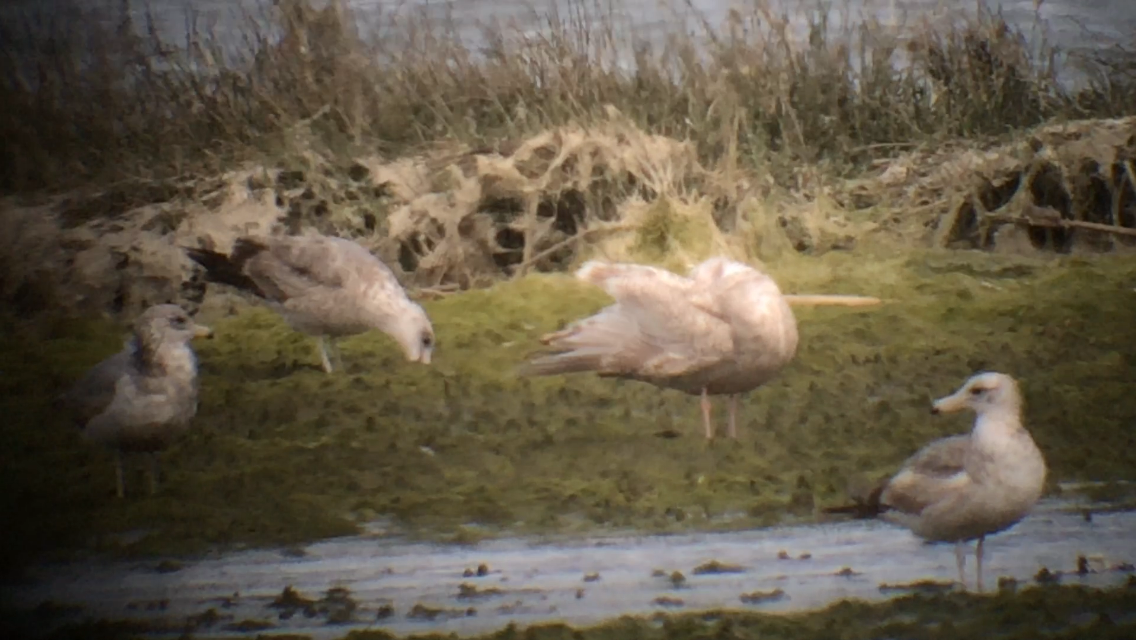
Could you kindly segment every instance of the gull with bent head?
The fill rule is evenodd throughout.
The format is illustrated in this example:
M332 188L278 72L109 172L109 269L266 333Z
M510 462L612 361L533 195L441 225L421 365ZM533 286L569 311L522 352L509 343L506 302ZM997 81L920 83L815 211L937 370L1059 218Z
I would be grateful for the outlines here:
M1021 415L1023 403L1017 381L1003 373L985 372L973 376L953 394L935 401L931 413L949 413L969 409L977 414L971 433L943 438L932 442L905 461L898 473L875 488L862 504L824 509L829 513L858 513L863 516L876 516L905 527L928 542L955 542L959 579L964 586L965 543L976 539L977 589L982 591L982 558L984 537L1008 529L1025 517L1040 498L1048 471L1043 455L1023 425Z
M736 417L738 396L769 382L794 358L798 342L796 318L773 278L749 266L723 257L713 257L695 266L686 277L658 268L636 264L589 261L576 271L576 278L602 287L616 302L595 313L541 339L551 349L534 355L520 370L521 375L539 376L591 371L601 376L636 380L700 397L706 438L712 438L710 395L729 395L729 437L737 438Z
M230 285L258 297L279 313L296 331L319 337L322 368L329 373L343 366L336 339L376 329L386 332L400 345L408 361L429 364L436 343L432 324L422 307L410 299L389 268L362 246L349 239L317 235L243 237L237 239L229 255L205 249L185 248L189 257L205 268L207 281Z
M182 308L175 304L151 306L136 319L133 334L123 350L97 364L68 390L56 399L56 406L66 411L88 440L111 448L115 454L117 497L124 497L122 453L144 453L149 455L151 494L156 493L158 476L157 454L187 430L197 410L198 385L196 356L189 344L194 337L213 337L208 327L196 324Z

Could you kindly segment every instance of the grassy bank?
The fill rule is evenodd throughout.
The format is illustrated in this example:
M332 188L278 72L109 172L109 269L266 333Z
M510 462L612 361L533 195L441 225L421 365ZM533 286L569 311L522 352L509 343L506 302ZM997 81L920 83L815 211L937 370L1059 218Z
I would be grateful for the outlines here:
M297 0L264 7L226 29L228 43L204 16L190 16L184 36L162 36L149 20L124 11L97 21L83 3L64 1L38 16L0 25L0 113L0 190L26 192L129 181L153 190L152 180L213 173L245 159L275 164L291 154L314 153L337 157L358 149L395 156L438 143L458 141L491 148L573 120L587 121L612 104L647 132L693 140L706 164L760 169L786 187L800 187L810 171L847 176L870 165L874 159L922 145L992 136L1054 120L1132 115L1136 94L1131 53L1075 60L1093 81L1077 91L1059 86L1050 49L1032 58L1022 33L987 11L947 29L913 24L905 35L875 22L832 30L818 12L811 12L807 40L794 35L784 19L761 0L754 0L731 13L726 25L704 24L692 34L677 24L655 42L627 33L603 3L581 0L559 15L539 17L543 30L527 37L511 26L485 28L487 47L479 52L460 40L455 22L408 11L359 17L333 3L320 12ZM619 51L634 52L632 69L620 69Z
M47 407L50 395L121 344L118 331L89 320L39 324L34 337L10 327L0 339L0 411L9 419L3 431L0 508L8 562L84 547L130 554L180 553L236 544L289 544L356 531L357 523L382 516L412 534L462 543L498 533L594 532L626 527L654 531L748 527L813 516L817 507L841 501L849 479L886 473L929 439L969 428L967 416L931 418L927 403L954 390L971 373L985 368L1010 372L1023 381L1029 425L1052 467L1051 480L1136 480L1136 454L1130 426L1136 407L1128 380L1136 350L1128 335L1136 310L1130 291L1136 266L1126 258L1041 260L975 253L918 251L894 258L835 251L818 258L789 256L768 267L788 292L862 293L886 298L887 305L863 310L798 308L802 339L798 358L781 377L742 402L739 445L702 441L696 399L640 384L584 376L526 380L511 373L541 334L604 303L604 296L563 275L536 275L427 302L440 345L432 367L408 366L384 335L365 335L343 342L347 373L328 376L319 370L314 341L291 331L267 309L239 306L234 316L209 318L217 337L198 346L203 369L201 405L193 432L165 456L165 483L158 497L144 496L140 466L129 467L127 500L114 499L111 457L85 443Z

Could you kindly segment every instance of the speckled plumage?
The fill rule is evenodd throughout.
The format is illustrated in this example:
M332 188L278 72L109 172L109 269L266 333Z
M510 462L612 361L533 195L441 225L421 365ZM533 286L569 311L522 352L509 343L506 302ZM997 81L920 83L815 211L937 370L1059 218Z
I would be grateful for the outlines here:
M116 453L117 495L124 496L120 453L148 453L151 461L151 492L156 491L156 455L187 430L197 410L198 381L196 356L189 343L194 337L212 335L208 328L194 323L183 309L175 305L157 305L149 308L136 320L133 334L122 351L98 363L58 399L58 405L68 412L87 440L109 447Z
M711 438L709 395L729 395L729 436L736 437L736 397L766 383L794 358L799 338L795 317L773 279L748 265L717 256L698 265L685 277L651 266L590 261L577 270L576 277L601 287L617 302L542 339L551 349L536 355L520 371L529 376L592 371L601 376L639 380L661 387L702 395L703 420L707 438Z
M914 533L930 542L955 542L960 582L964 583L965 541L977 540L977 588L982 589L982 546L985 537L1009 528L1024 518L1041 497L1046 477L1046 462L1021 420L1022 399L1016 381L1008 375L988 372L973 376L956 392L935 402L932 410L937 413L970 409L976 411L976 422L971 433L933 441L911 457L883 487L878 498L883 518L911 529Z
M188 256L205 268L208 281L232 285L259 297L279 313L296 330L320 338L322 364L325 371L333 371L331 354L341 368L336 339L375 329L385 332L398 342L409 361L429 364L435 343L432 324L421 306L410 300L390 269L361 245L348 239L318 235L245 237L237 239L230 255L202 249L186 249Z

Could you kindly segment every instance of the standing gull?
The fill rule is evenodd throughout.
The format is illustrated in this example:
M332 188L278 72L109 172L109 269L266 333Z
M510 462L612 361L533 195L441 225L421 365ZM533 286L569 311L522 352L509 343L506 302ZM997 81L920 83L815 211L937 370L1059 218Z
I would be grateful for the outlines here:
M410 300L390 269L361 245L348 239L318 235L298 236L244 237L237 239L230 255L203 249L186 248L187 255L206 269L207 280L237 287L264 300L296 330L319 338L322 368L330 374L334 368L343 368L336 339L375 329L385 332L397 341L409 361L429 364L435 341L432 324L421 306Z
M536 355L520 369L521 374L538 376L591 371L601 376L636 380L700 396L706 438L713 438L710 395L728 395L728 437L737 438L736 417L738 396L769 382L794 357L798 342L797 320L773 279L750 266L721 257L713 257L694 267L686 277L654 267L632 264L589 261L576 271L575 277L603 288L616 303L541 339L551 349Z
M190 422L197 410L197 359L189 343L194 337L211 337L212 333L208 327L196 324L180 306L169 304L151 306L136 319L133 334L122 351L100 362L58 399L58 406L69 412L87 439L111 448L115 455L117 497L124 497L122 453L149 453L150 493L156 493L158 478L158 453L188 429Z
M987 372L975 375L953 394L935 401L931 413L950 413L969 408L977 414L971 433L943 438L932 442L905 461L898 473L877 487L860 504L826 509L828 513L853 513L880 517L905 527L929 542L954 542L960 582L965 586L964 573L967 541L976 540L977 590L982 591L982 558L984 537L1008 529L1025 517L1041 496L1046 476L1046 462L1021 420L1022 398L1016 381L1006 374Z

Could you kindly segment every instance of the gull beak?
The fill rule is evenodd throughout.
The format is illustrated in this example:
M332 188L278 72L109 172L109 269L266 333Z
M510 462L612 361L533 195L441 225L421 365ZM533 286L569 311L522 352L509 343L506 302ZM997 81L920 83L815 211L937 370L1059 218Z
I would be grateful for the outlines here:
M194 331L194 338L201 338L212 339L214 335L213 330L207 326L198 324L195 324Z
M937 400L933 402L931 409L932 414L939 414L956 412L964 409L968 407L967 396L964 390L954 394Z

